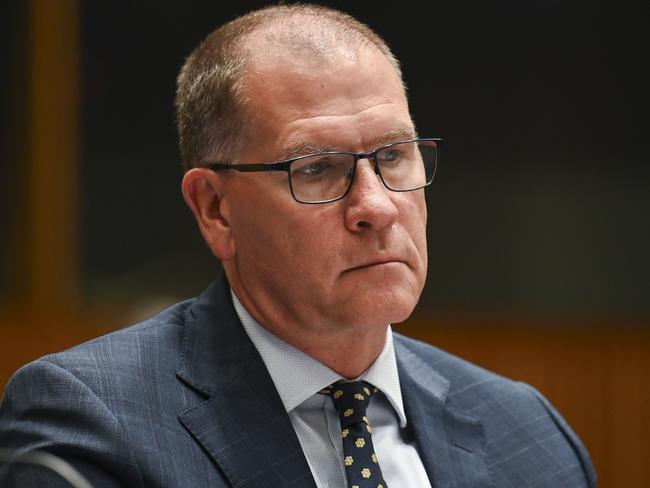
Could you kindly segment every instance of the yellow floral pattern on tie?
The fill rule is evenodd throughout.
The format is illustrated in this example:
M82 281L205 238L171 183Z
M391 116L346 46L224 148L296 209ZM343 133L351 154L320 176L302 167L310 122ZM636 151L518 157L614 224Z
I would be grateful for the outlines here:
M388 488L382 474L378 458L374 451L372 436L373 429L366 412L373 396L378 390L372 385L362 380L349 381L341 380L322 389L320 393L329 396L332 400L340 422L341 443L343 448L343 454L342 458L347 480L346 486L350 488Z

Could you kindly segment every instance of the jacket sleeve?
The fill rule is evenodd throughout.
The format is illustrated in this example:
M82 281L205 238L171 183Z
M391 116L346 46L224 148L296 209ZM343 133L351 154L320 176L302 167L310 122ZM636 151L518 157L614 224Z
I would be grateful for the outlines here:
M18 370L7 384L0 405L0 447L20 451L42 450L57 456L71 465L95 487L139 487L144 485L126 433L121 424L89 386L69 371L45 358L29 364ZM71 486L53 471L27 463L14 463L2 466L0 473L0 487L18 486L22 488L65 487Z

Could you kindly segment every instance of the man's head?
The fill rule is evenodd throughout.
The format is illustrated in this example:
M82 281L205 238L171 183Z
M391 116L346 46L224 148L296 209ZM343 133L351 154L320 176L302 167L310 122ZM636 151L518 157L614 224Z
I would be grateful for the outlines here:
M233 162L239 159L239 152L251 136L247 119L252 115L248 110L247 97L242 92L243 77L253 60L256 48L249 41L262 38L262 42L275 46L286 54L298 57L317 66L322 60L332 60L343 46L373 45L388 58L401 80L401 67L383 39L368 27L345 13L316 5L293 4L273 6L254 11L225 24L206 37L187 59L177 79L176 111L181 155L186 171L207 159Z
M348 336L373 337L382 344L386 324L404 320L412 311L424 285L427 263L425 230L426 210L423 190L393 193L383 185L369 159L359 160L350 192L340 201L315 205L298 203L291 194L286 171L252 173L194 168L185 173L183 192L211 249L222 261L231 286L247 309L263 325L303 350L311 348L298 335L327 338ZM221 29L238 31L238 38L215 31L189 59L179 78L179 100L186 98L202 76L194 65L201 62L207 77L215 68L210 66L207 54L224 48L209 44L225 36L232 45L228 49L240 55L237 61L218 59L238 74L231 91L237 95L229 102L244 138L233 144L239 135L222 136L219 122L229 118L227 111L215 119L206 115L206 128L215 139L203 149L187 147L198 132L184 134L183 120L192 119L181 112L203 102L178 102L179 120L185 162L189 167L212 161L246 163L270 162L325 150L368 152L386 144L416 137L397 63L382 42L364 26L339 13L316 7L276 7L262 20ZM223 96L204 93L211 103L223 102Z

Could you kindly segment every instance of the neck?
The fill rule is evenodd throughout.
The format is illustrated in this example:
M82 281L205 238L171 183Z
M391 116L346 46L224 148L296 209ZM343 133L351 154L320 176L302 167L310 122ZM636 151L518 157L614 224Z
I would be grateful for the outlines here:
M347 379L355 379L362 375L373 363L382 351L385 345L388 324L358 327L354 324L309 326L293 317L282 317L279 321L264 313L264 309L243 290L232 287L241 304L252 317L264 328L282 340L324 364L337 373Z
M373 329L372 333L364 334L355 333L337 337L330 336L326 337L318 336L308 338L307 335L284 337L271 330L271 332L300 350L321 362L337 373L347 379L355 379L362 375L374 362L382 351L385 346L387 325Z

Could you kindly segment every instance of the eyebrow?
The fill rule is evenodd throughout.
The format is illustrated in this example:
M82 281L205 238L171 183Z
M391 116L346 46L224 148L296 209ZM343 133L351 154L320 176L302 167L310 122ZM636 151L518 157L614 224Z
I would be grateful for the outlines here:
M329 145L311 142L301 142L293 145L283 151L280 155L279 159L284 160L315 153L336 151L340 150Z
M343 151L342 149L326 144L311 142L302 142L290 146L281 153L278 159L283 160L291 159L296 157L323 152L334 152ZM413 128L407 127L392 130L372 140L371 145L373 149L395 142L413 139L417 137Z
M409 127L405 127L390 131L377 138L373 140L373 144L372 145L373 149L378 147L400 141L414 139L417 137L415 132L413 128Z

